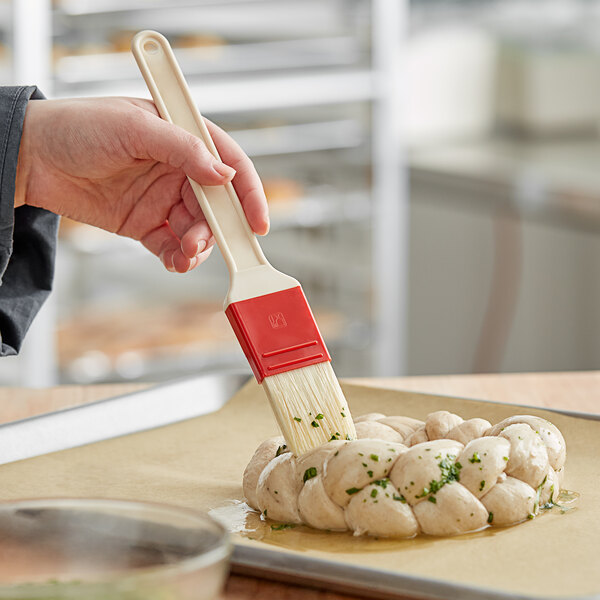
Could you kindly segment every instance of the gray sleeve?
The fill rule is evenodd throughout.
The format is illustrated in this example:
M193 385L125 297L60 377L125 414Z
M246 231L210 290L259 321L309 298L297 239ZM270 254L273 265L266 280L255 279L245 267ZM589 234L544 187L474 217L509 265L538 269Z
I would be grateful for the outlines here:
M0 87L0 343L0 356L13 355L17 353L33 320L52 288L58 221L58 217L52 213L35 207L24 206L14 209L15 180L20 143L27 102L45 98L34 86L16 86L12 87Z

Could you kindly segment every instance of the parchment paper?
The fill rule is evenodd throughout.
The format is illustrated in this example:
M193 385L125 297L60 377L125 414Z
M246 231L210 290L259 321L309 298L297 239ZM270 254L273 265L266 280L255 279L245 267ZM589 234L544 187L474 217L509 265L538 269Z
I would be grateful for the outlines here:
M600 422L515 406L346 385L344 389L354 416L373 411L423 418L434 410L446 409L467 418L482 417L494 423L513 414L537 414L550 420L562 430L568 444L565 487L580 493L576 509L563 514L557 509L517 526L450 538L422 537L414 540L394 541L354 538L350 534L318 533L304 527L274 532L253 513L245 517L240 505L242 472L257 444L278 431L261 387L251 381L223 408L216 413L171 426L6 465L0 466L0 500L39 497L100 497L145 500L170 503L225 514L229 512L247 532L234 534L234 543L252 545L341 562L536 597L578 597L600 594L600 485Z

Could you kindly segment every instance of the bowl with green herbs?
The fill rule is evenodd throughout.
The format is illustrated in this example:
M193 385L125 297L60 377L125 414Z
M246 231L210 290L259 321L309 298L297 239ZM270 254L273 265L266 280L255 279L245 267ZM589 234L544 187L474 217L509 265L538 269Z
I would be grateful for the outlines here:
M176 507L149 503L96 499L51 499L47 500L29 500L0 504L0 600L58 600L83 598L90 600L211 600L219 595L226 577L231 548L227 533L221 525L201 513Z

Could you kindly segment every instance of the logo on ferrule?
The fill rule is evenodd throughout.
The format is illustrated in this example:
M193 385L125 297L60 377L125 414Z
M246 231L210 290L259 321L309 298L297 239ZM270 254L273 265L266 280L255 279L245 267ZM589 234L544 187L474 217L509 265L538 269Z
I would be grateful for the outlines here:
M268 317L270 324L273 329L278 329L286 327L287 323L284 316L282 312L277 312L279 313L274 313L269 315Z

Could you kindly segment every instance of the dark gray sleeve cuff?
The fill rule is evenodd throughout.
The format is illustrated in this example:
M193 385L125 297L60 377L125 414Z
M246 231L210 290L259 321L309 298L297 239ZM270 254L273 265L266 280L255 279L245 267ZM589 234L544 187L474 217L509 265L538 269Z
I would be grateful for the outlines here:
M24 206L14 209L15 182L19 150L26 108L29 100L39 100L45 98L35 86L17 86L13 87L0 87L0 339L1 343L0 356L13 355L17 353L32 322L52 288L58 223L59 218L54 214L39 208Z

